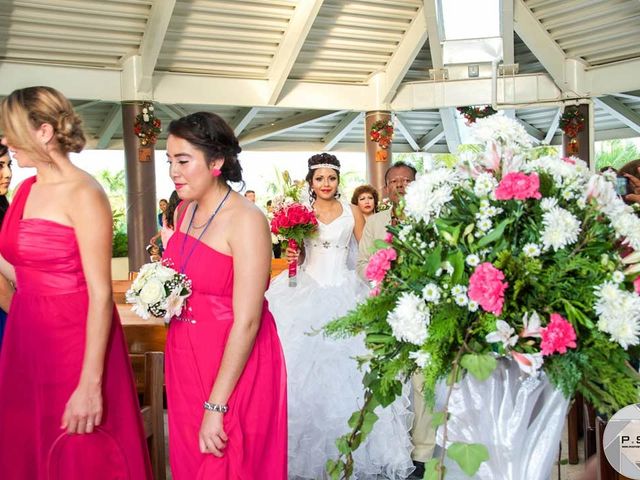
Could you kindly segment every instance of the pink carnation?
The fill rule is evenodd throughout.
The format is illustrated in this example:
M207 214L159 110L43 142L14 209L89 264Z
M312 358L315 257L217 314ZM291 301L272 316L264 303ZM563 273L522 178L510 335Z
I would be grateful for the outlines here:
M385 242L391 244L393 240L393 234L389 232L387 232L384 239Z
M519 172L511 172L504 176L496 189L495 194L497 200L512 200L510 199L524 200L530 198L540 199L541 195L539 191L539 178L537 174L533 173L529 175Z
M636 293L640 294L640 276L633 281L633 283L634 289Z
M486 262L479 265L471 276L469 283L468 295L470 299L478 303L484 310L492 313L497 316L501 314L504 301L504 292L508 286L508 282L503 282L504 278L504 274L490 263Z
M541 329L541 350L543 355L550 355L557 352L562 354L566 353L567 348L576 348L576 334L574 328L567 320L557 313L550 314L550 322L546 327Z
M365 273L366 278L379 284L382 282L387 272L391 266L391 262L397 258L397 253L392 247L379 250L372 255L366 268Z

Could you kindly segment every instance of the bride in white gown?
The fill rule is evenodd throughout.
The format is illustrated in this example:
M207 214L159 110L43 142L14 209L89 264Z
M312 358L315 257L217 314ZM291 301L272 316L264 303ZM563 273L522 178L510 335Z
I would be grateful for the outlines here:
M288 451L289 479L326 479L325 466L327 460L338 456L335 440L350 430L347 423L352 413L360 408L363 402L362 372L358 370L354 357L367 354L361 338L337 339L325 338L319 330L329 321L344 315L366 297L369 288L348 265L349 250L354 238L359 240L364 224L363 216L354 206L336 200L340 164L336 157L325 153L310 157L307 181L310 186L312 205L319 219L319 234L304 242L304 248L300 255L297 287L289 287L286 270L273 281L266 295L277 324L286 359L288 375ZM355 454L354 479L405 479L413 469L410 453L412 448L409 433L413 416L409 410L408 391L388 408L375 410L380 418L368 438Z

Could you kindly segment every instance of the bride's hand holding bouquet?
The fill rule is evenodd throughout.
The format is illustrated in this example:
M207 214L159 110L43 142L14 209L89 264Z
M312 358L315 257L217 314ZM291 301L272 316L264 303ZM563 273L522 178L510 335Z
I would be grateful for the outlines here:
M305 238L310 236L317 231L318 225L318 221L313 211L309 208L297 202L282 204L276 207L271 223L271 232L287 240L287 257L290 261L288 270L289 272L289 282L290 286L296 286L297 264L297 255L293 255L293 252L299 252Z

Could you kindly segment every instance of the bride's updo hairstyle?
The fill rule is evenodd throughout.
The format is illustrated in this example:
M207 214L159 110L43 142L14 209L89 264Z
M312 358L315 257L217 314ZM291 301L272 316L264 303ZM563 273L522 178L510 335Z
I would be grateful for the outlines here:
M242 168L238 159L238 155L242 150L232 128L219 116L210 112L197 112L172 121L169 125L168 134L184 139L204 154L208 166L216 159L224 158L224 163L221 169L221 177L224 181L237 182L242 182Z
M316 194L313 190L312 186L314 171L319 168L330 168L334 170L338 178L338 184L340 180L340 163L336 156L328 153L323 153L314 155L308 159L308 172L305 179L308 184L309 194L313 203L316 198ZM339 198L340 194L337 190L335 196Z
M52 88L43 86L36 86L16 90L3 100L0 106L0 126L9 144L22 149L36 156L40 160L49 162L50 158L46 151L45 146L36 141L30 133L30 129L37 129L44 124L49 124L53 127L56 143L53 147L65 155L71 152L79 153L84 147L86 142L79 117L74 111L71 102L58 91Z

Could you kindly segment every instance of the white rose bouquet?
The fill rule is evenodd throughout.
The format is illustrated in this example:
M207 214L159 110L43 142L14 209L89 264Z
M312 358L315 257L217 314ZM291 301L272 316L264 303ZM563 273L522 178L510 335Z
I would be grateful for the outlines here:
M168 323L172 317L181 315L186 299L192 294L191 281L183 274L179 273L165 263L159 262L152 262L142 266L130 289L126 293L126 302L133 304L132 311L147 321L151 316L164 318L164 321Z

